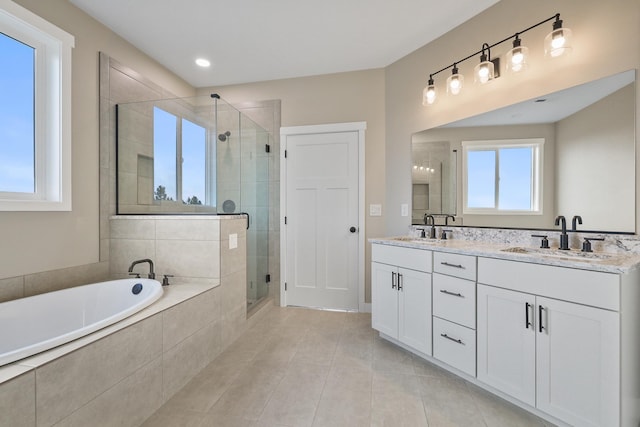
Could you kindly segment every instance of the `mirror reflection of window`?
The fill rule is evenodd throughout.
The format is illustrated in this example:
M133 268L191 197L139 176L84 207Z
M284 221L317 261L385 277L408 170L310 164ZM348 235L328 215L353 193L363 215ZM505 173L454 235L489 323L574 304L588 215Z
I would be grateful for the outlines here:
M519 212L524 213L542 213L542 205L541 190L543 163L542 151L545 140L538 138L529 139L484 141L463 141L463 172L465 176L464 203L464 212L468 214L498 214Z

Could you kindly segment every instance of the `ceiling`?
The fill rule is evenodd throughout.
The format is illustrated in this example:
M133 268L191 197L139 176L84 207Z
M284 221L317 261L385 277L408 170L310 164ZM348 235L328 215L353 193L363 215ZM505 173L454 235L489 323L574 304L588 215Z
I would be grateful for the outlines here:
M461 0L451 1L429 0L126 0L69 0L75 5L105 25L196 88L307 76L385 67L442 35L492 5L499 0ZM212 62L209 68L197 67L194 62L199 56Z

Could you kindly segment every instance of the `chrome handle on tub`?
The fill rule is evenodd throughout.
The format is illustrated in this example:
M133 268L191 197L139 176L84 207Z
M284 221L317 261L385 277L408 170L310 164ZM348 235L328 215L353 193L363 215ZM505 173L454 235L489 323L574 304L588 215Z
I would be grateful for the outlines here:
M463 265L459 264L453 264L446 262L441 262L441 265L462 269L466 269L465 268Z
M456 339L449 336L445 333L442 333L441 336L442 337L451 341L455 342L459 344L464 345L463 341L460 339Z
M445 294L462 298L464 298L464 296L460 293L455 293L447 290L441 289L440 292Z

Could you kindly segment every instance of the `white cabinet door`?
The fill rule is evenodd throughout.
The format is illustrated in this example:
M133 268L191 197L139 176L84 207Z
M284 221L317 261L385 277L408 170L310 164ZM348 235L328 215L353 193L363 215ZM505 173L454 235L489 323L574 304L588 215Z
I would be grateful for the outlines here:
M535 407L536 389L536 333L534 327L534 312L535 296L483 285L477 286L477 379L530 405Z
M539 409L572 425L589 426L610 426L619 425L619 317L618 313L552 299L537 297L538 332L537 337L537 368L538 372L537 405Z
M431 325L431 274L417 271L399 268L398 272L399 282L399 321L398 340L423 353L432 355Z
M372 266L372 327L382 333L394 338L398 339L398 292L396 288L397 274L397 267L379 263L373 261Z

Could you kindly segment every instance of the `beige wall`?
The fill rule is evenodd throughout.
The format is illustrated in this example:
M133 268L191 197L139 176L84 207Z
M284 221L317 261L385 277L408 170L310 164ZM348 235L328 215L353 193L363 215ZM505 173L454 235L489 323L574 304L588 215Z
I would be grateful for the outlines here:
M319 124L366 121L367 127L365 134L365 172L366 238L384 236L384 208L382 217L368 217L368 204L384 204L385 168L385 148L384 144L385 122L384 99L384 69L371 70L265 82L203 89L199 90L199 94L217 93L232 105L239 105L245 102L275 99L281 100L281 124L286 127ZM370 301L370 284L369 269L366 267L365 290L365 300ZM367 244L366 265L370 264L370 245Z
M386 206L386 234L401 234L406 232L410 217L400 217L400 205L411 201L411 166L410 143L412 133L501 107L640 66L640 3L636 0L613 0L605 2L594 0L543 0L532 2L517 0L503 0L457 28L386 68ZM553 60L543 58L543 39L551 29L551 24L544 25L522 35L522 44L529 46L531 57L530 66L525 74L518 76L504 75L489 85L476 87L472 84L471 72L478 60L472 59L459 65L460 72L467 76L466 86L460 96L448 99L443 94L443 83L451 71L445 71L435 77L440 90L440 97L437 104L426 108L421 105L421 93L430 74L480 49L482 42L492 43L555 14L561 13L565 26L574 30L574 49L570 56ZM503 56L510 47L510 43L505 43L492 50L492 57Z
M20 275L93 263L99 261L99 143L98 52L103 51L125 63L168 90L181 96L193 96L194 89L109 30L65 0L16 0L19 4L75 36L75 48L73 52L72 82L72 184L73 210L69 212L0 212L0 278Z

